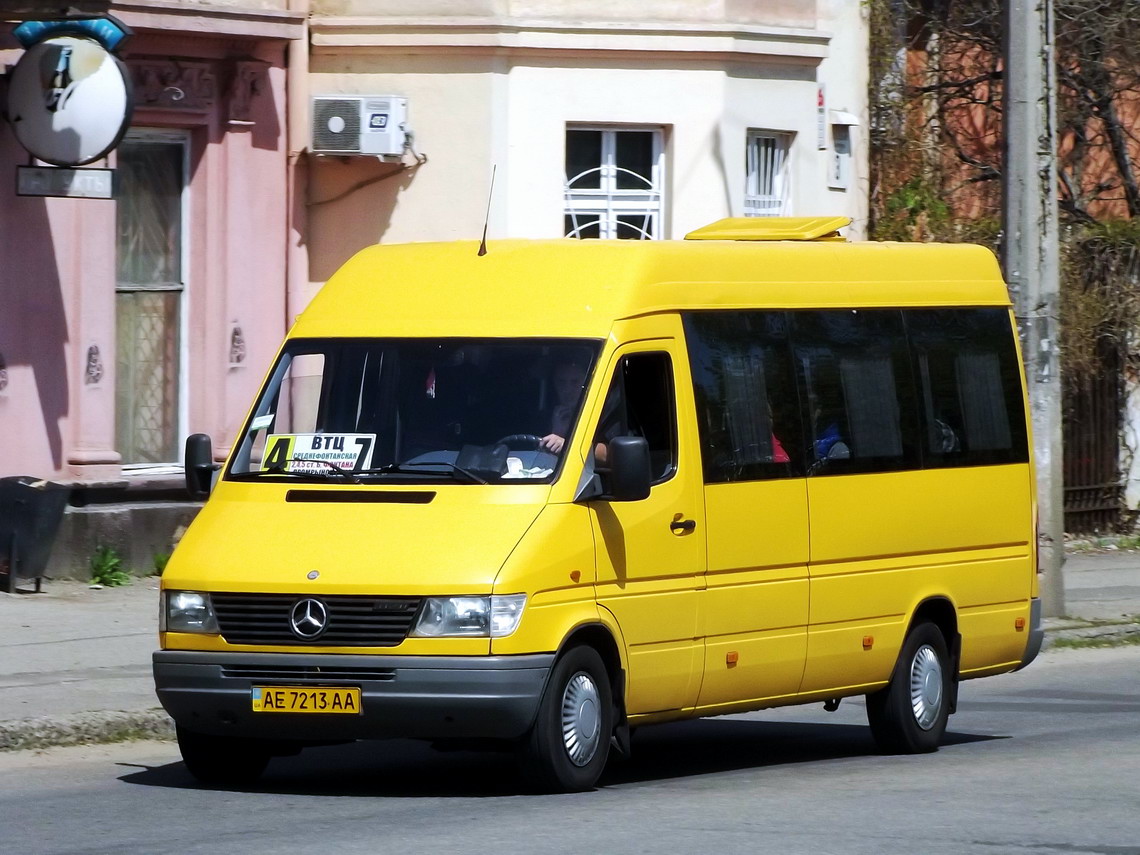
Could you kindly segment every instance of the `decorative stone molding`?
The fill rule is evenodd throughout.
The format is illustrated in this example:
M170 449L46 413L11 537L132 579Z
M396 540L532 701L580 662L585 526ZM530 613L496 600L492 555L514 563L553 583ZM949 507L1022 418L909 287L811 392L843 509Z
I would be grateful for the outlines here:
M229 359L229 363L231 367L240 365L246 359L246 345L242 329L236 320L231 327Z
M182 0L120 0L114 3L114 15L137 31L165 32L212 37L233 36L257 39L303 39L306 16L303 12L284 9L256 9L253 2L233 3L193 3Z
M94 344L88 347L86 355L86 362L84 374L84 381L86 385L92 385L97 384L102 380L104 373L104 368L99 347Z
M233 69L228 92L228 120L230 124L253 124L253 100L268 89L268 63L257 60L238 60L233 63Z
M170 60L132 61L128 62L134 87L136 105L140 107L202 113L212 109L217 95L216 77L210 65L205 63Z
M568 55L573 53L595 55L610 53L670 55L681 57L717 57L749 61L763 58L814 65L827 56L832 34L818 29L733 23L595 21L589 22L485 18L404 17L316 15L309 21L313 53L352 51L422 54L461 51L470 54Z

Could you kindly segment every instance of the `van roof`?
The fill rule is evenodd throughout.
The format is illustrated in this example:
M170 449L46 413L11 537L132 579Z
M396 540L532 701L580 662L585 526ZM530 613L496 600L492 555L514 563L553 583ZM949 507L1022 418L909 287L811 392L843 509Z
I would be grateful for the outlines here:
M293 336L546 336L605 337L615 320L668 311L702 309L886 307L936 305L1010 305L1009 297L993 253L975 245L856 242L829 240L751 240L626 241L616 240L501 240L488 242L488 254L478 256L478 241L371 246L359 252L334 275L298 319Z

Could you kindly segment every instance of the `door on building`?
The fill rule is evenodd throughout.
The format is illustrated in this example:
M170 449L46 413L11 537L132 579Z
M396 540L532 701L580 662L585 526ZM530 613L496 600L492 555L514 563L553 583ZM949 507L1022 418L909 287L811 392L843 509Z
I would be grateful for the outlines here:
M187 136L177 132L131 132L118 148L117 267L116 320L117 325L116 444L124 467L176 463L183 419L184 389L182 349L186 271Z

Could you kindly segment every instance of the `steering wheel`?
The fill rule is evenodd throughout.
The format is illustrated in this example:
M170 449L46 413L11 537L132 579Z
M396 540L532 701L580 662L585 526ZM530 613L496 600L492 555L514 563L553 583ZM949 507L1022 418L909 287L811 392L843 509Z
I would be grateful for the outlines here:
M542 437L532 434L519 433L506 436L496 441L495 445L503 444L511 448L524 444L533 447L534 451L541 447Z

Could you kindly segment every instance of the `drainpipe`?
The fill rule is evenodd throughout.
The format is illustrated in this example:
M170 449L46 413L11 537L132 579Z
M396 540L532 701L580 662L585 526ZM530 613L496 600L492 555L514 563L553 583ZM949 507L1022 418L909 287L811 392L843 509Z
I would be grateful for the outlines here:
M289 41L287 52L286 86L287 98L287 228L285 330L290 329L296 317L307 304L310 294L307 208L308 160L305 152L309 143L309 92L309 22L311 6L310 0L288 0L287 10L302 14L304 18L302 38Z

